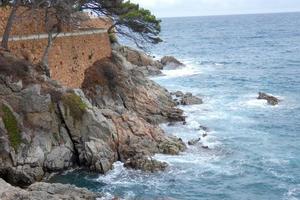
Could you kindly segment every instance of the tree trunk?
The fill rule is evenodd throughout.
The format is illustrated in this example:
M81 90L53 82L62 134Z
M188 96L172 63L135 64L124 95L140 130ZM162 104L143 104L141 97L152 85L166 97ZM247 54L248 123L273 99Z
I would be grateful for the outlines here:
M49 52L51 48L53 41L53 37L52 32L51 30L48 34L48 43L45 49L42 59L42 65L45 72L46 76L51 77L49 63Z
M48 42L46 48L45 48L41 63L42 65L42 67L46 75L46 76L51 77L49 65L49 52L53 42L53 37L52 28L49 28L49 18L48 7L45 12L45 29L47 30L48 34Z
M15 0L13 6L12 10L8 19L5 29L2 39L1 46L2 47L5 49L8 49L8 43L10 34L14 21L19 4L20 0Z

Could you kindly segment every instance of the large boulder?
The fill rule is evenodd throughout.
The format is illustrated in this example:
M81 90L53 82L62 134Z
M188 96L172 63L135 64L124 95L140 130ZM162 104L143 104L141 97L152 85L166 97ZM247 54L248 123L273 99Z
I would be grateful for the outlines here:
M161 58L161 63L164 67L164 69L169 68L167 69L172 69L185 66L185 65L174 57L172 56L163 56L165 57Z
M267 100L268 104L274 106L278 104L279 104L280 100L279 99L275 97L262 92L259 92L259 95L257 99L260 99Z
M174 100L177 104L178 105L190 105L203 104L203 100L200 98L195 96L191 93L187 92L189 93L184 94L183 92L179 91L175 92L172 92L171 94Z
M141 156L137 155L137 156L130 158L124 163L124 166L127 168L135 169L136 170L140 170L148 172L154 172L163 171L167 168L168 164L165 162L158 161L149 157L145 156Z
M0 199L3 200L26 200L24 199L31 200L75 200L73 199L80 200L96 200L97 197L101 197L98 194L91 192L86 189L80 188L70 185L57 184L41 183L36 183L32 185L25 190L20 188L14 187L7 183L2 179L0 177Z
M161 71L159 70L163 69L163 65L152 57L148 55L141 51L125 46L115 45L114 48L115 50L125 57L128 62L135 66L136 70L140 71L141 72L146 76L151 76L160 75L161 73Z
M86 95L100 108L109 108L113 110L118 110L127 109L135 112L142 118L151 123L157 124L169 121L184 121L183 112L182 110L176 108L176 104L167 90L151 80L147 79L143 74L130 66L118 52L113 52L113 56L112 59L104 59L98 62L92 67L86 71L86 78L83 85L83 89Z

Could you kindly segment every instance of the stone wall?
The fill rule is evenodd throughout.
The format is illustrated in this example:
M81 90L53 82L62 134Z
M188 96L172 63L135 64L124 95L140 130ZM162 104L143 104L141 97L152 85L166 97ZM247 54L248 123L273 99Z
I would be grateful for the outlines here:
M62 83L63 85L74 88L80 88L84 78L84 74L86 69L91 66L94 62L103 58L111 56L111 46L108 34L106 33L97 33L97 34L69 36L56 38L50 51L49 60L52 78ZM47 44L47 39L34 39L30 40L9 41L9 47L11 51L20 57L24 58L36 64L41 60L45 48ZM18 13L17 19L12 31L11 37L18 36L35 35L45 33L42 21L42 14L35 10L35 14L32 20L27 20L32 13L30 12L26 12L21 8ZM68 27L63 28L65 32L76 32L89 29L102 28L107 28L111 25L108 21L100 19L91 19L83 22L75 30ZM0 38L2 35L10 10L9 6L5 8L0 8Z

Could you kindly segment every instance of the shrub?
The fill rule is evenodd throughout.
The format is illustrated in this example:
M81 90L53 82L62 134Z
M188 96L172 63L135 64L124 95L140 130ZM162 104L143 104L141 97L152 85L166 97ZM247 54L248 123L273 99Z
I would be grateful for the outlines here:
M4 124L6 129L8 133L9 140L11 144L16 152L19 146L22 142L22 139L20 130L18 126L17 120L10 108L4 105L2 105L3 119Z
M64 95L62 99L64 106L69 108L70 113L72 117L76 120L80 120L83 114L85 113L87 106L82 100L79 96L73 93L69 93L65 95Z

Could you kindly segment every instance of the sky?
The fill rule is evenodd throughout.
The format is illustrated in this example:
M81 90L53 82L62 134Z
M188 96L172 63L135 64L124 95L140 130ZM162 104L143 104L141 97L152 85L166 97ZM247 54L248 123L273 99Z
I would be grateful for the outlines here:
M300 11L300 0L131 0L131 2L139 3L141 6L150 10L158 17L168 17L191 16L221 15L240 14L268 13L281 12L295 12Z

